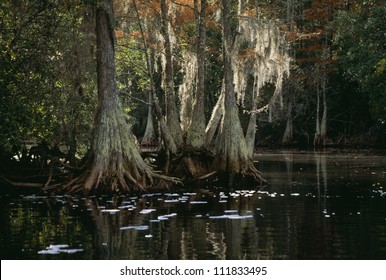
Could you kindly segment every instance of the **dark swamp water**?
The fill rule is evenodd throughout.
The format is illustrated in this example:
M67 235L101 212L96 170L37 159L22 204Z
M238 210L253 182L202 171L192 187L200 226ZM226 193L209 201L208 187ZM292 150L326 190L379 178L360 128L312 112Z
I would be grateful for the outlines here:
M250 189L230 192L222 190L209 190L203 187L187 191L113 197L45 196L40 194L12 195L0 193L0 259L276 259L386 259L386 156L379 155L301 152L259 153L257 165L271 185L261 190Z

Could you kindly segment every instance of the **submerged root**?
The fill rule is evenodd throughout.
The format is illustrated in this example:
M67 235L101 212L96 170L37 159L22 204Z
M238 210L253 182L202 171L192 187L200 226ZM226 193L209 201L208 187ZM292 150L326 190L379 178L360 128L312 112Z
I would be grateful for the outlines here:
M267 180L264 179L261 174L253 165L248 167L246 164L241 172L235 172L231 173L231 172L220 171L216 172L216 176L211 178L213 185L216 185L221 188L227 188L228 190L244 188L251 189L255 189L260 188L268 184Z
M260 187L262 185L268 184L268 181L263 178L261 172L257 170L252 161L250 162L248 162L243 165L241 172L242 175L247 177L251 177L256 181L260 183Z
M232 160L219 156L214 159L212 168L217 171L216 180L215 184L217 184L221 187L227 187L231 189L235 188L256 186L257 183L260 187L269 183L264 179L261 172L257 170L254 164L253 160L247 158L243 159L239 158L236 160Z
M180 178L185 182L198 181L204 179L205 175L212 172L211 167L211 163L213 159L213 155L208 151L204 150L205 151L186 152L174 157L170 159L169 163L168 168L169 173Z

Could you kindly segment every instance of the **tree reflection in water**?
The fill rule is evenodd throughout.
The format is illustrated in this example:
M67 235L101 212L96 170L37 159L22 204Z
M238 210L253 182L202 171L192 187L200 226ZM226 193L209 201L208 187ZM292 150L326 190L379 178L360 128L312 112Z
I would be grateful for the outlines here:
M160 196L146 197L131 201L116 199L107 204L109 209L120 209L119 213L106 211L106 207L101 208L101 201L97 199L87 199L88 211L95 225L94 238L95 257L103 259L250 259L252 255L257 259L258 249L258 237L253 218L243 219L242 214L237 220L229 219L222 219L214 220L207 217L212 214L223 213L225 208L234 209L238 212L245 212L252 207L249 200L242 197L232 200L225 204L205 204L194 205L189 202L195 199L202 199L199 194L186 202L169 204ZM122 230L120 229L129 225L134 226L148 225L149 230L137 230L133 228ZM144 214L140 214L141 210L154 207L158 210ZM174 211L178 214L164 220L159 216L167 216ZM130 204L134 208L124 208Z
M382 190L386 183L386 158L381 156L370 156L358 154L348 155L312 152L308 153L278 153L259 155L258 169L263 171L270 184L265 190L255 191L253 186L248 190L229 193L198 188L193 193L147 194L141 196L97 197L57 196L49 197L34 195L11 196L0 193L0 254L3 259L382 259L386 258L386 193ZM68 245L69 250L53 255L45 248L59 245Z

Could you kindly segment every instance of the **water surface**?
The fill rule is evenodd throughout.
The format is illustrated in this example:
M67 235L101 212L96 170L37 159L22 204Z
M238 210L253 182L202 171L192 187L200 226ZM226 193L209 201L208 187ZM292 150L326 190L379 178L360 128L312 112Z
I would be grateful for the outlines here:
M257 153L257 165L271 185L263 189L254 186L230 192L210 189L204 185L179 191L113 197L47 196L40 194L17 195L0 194L0 259L386 259L386 189L386 156L360 153L355 154L302 152Z

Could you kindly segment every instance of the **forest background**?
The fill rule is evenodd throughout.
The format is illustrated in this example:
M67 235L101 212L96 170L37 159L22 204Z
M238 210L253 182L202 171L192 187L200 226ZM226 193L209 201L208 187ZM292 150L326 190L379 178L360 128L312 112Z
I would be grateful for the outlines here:
M225 173L251 175L257 180L264 181L251 164L255 147L322 147L329 146L384 149L386 144L385 1L369 0L336 1L306 0L217 1L213 0L118 0L114 1L74 0L5 0L0 3L0 172L3 182L13 185L48 186L64 178L66 189L72 191L101 188L117 191L138 189L197 178L206 179L219 170ZM163 173L156 172L149 165L154 158L147 157L154 147L163 160L157 159L157 166ZM211 164L202 164L209 156ZM114 122L115 126L103 125Z

